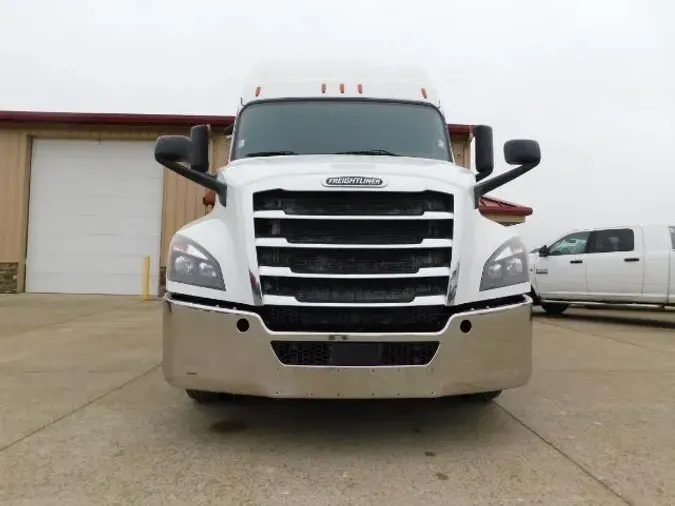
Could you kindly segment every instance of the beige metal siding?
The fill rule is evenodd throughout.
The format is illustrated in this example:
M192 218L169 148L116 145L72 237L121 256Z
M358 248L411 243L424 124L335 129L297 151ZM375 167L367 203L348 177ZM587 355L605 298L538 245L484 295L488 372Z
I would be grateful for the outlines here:
M506 225L513 225L526 222L525 216L518 216L508 215L496 213L483 213L483 216L493 221Z
M162 234L161 265L165 266L166 254L172 235L182 226L204 215L205 211L202 201L204 193L204 188L171 171L165 170L163 227Z
M455 163L464 167L469 168L471 163L470 153L471 143L468 136L464 135L450 135L450 141L452 145L452 151L455 156Z
M224 135L214 136L213 143L214 143L213 156L211 160L212 170L214 172L226 165L228 163L229 157L230 144L231 140Z
M29 156L29 147L28 138L25 132L14 130L0 130L0 262L19 262L22 255L22 246L25 242L28 185L27 172Z

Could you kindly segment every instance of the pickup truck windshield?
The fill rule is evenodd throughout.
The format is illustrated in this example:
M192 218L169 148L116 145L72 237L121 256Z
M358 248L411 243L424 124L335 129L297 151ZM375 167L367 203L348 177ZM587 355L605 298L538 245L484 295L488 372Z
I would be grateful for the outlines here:
M318 154L363 154L381 156L402 156L452 161L447 127L439 111L430 106L396 102L343 100L307 100L275 101L253 104L243 109L237 121L232 159L259 156Z

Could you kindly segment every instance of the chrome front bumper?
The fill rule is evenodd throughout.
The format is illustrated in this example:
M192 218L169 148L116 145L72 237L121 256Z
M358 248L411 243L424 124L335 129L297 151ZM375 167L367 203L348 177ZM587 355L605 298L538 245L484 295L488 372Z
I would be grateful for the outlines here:
M350 341L439 341L440 345L428 365L348 367L285 365L278 359L271 345L271 341L328 341L331 335L326 333L287 333L269 332L257 314L172 300L167 297L163 303L163 373L168 384L180 388L279 398L430 398L513 388L525 384L530 379L532 364L532 340L531 299L512 305L454 314L440 333L400 334L341 334L338 339ZM238 331L237 322L243 319L249 323L247 332ZM459 328L463 320L471 321L471 329L467 334Z

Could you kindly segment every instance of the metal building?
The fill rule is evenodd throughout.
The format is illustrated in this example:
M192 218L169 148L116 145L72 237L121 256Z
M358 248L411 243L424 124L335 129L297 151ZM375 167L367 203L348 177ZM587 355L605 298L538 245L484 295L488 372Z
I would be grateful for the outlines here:
M153 153L155 139L161 134L186 134L193 124L210 124L212 133L210 158L214 169L227 164L229 148L228 130L234 121L232 116L64 113L0 111L0 293L33 292L60 293L140 294L143 257L149 255L151 260L150 295L162 293L165 253L171 236L182 225L204 215L209 209L204 189L155 163ZM491 219L507 225L523 222L533 209L488 198L481 201L480 211ZM469 167L473 127L469 125L448 125L457 163Z

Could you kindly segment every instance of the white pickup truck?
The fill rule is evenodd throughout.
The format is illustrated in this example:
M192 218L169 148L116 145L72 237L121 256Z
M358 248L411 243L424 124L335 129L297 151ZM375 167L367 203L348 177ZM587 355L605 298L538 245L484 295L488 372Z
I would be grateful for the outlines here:
M549 246L545 245L529 255L529 268L533 300L547 312L553 314L561 314L573 303L630 304L641 304L663 306L675 305L675 225L651 225L647 226L621 226L578 230L559 237Z

